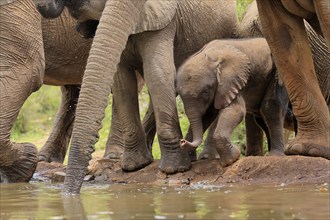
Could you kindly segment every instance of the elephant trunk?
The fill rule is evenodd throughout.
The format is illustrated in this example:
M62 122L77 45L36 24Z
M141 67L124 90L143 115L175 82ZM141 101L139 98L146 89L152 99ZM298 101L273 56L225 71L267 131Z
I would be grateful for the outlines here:
M39 12L43 17L52 19L53 18L57 18L62 12L64 8L66 0L35 0L35 2L37 9Z
M195 106L200 106L198 105L194 106L196 107L190 106L193 108L186 108L186 113L190 122L191 130L192 128L193 141L191 142L184 139L180 141L180 144L181 148L196 148L201 144L203 137L203 132L202 115L196 110L191 110L197 107Z
M101 127L101 122L104 116L104 112L108 102L108 97L110 93L113 82L114 75L117 70L117 66L120 61L121 54L125 48L129 35L133 33L137 25L144 2L140 1L121 0L119 1L107 1L105 8L103 11L90 52L85 71L79 99L77 107L72 137L72 141L69 157L67 171L63 191L63 193L74 194L79 194L83 180L87 172L87 168L91 155L94 150L94 145L98 139L98 132Z

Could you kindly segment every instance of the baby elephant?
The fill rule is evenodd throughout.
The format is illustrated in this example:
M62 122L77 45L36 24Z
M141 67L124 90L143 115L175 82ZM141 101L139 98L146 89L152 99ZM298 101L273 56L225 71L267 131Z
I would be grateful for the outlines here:
M181 147L190 149L198 147L202 143L203 133L206 129L206 124L211 124L204 121L213 121L209 129L208 135L205 142L205 148L216 149L220 157L221 164L224 166L229 165L237 160L240 155L240 150L230 142L231 135L236 126L241 122L244 117L246 111L260 117L262 117L269 132L271 141L269 155L284 155L283 150L284 146L283 139L283 122L288 104L288 98L284 86L277 83L276 69L272 59L270 50L264 38L255 38L253 39L246 39L216 40L212 41L205 46L198 52L192 56L179 68L177 76L177 91L183 100L185 111L190 122L193 135L193 141L181 140Z

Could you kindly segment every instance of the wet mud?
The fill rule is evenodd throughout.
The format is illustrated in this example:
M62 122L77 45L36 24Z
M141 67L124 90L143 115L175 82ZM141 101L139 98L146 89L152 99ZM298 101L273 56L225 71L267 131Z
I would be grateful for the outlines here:
M95 183L100 184L126 184L135 183L169 185L187 185L202 184L223 185L272 184L276 185L311 184L330 183L330 160L318 157L292 156L277 157L273 156L257 156L253 157L243 157L230 166L222 167L217 159L209 160L202 160L193 162L190 170L185 172L167 175L158 170L159 161L155 160L152 164L140 170L133 172L123 172L120 166L120 160L93 158L90 162L88 169L88 173L85 178L85 182L91 184ZM64 181L66 167L58 163L52 163L40 162L38 166L32 181L41 181L60 182Z

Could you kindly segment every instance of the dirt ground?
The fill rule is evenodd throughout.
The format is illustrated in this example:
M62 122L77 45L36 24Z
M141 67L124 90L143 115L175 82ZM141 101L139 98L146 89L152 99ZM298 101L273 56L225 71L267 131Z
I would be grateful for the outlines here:
M216 159L212 160L204 160L193 162L192 167L188 172L167 175L158 170L159 161L155 160L152 164L140 170L133 172L125 172L120 169L120 160L115 160L95 158L90 161L89 172L85 179L90 183L123 183L127 184L134 183L160 184L177 185L192 185L198 183L217 185L224 185L228 184L232 185L261 184L272 184L279 185L283 184L287 185L292 184L313 184L330 183L330 160L322 158L298 156L287 156L283 157L265 156L257 156L253 157L244 157L240 159L232 165L227 167L222 167ZM63 182L65 174L65 168L61 164L40 162L38 165L37 170L33 178L34 181L40 181Z

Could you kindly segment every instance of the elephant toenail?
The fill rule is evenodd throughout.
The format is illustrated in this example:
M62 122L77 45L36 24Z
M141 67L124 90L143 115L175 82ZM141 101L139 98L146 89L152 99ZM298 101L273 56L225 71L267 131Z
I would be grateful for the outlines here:
M172 174L170 173L175 173L175 171L173 167L169 167L165 169L165 173Z

